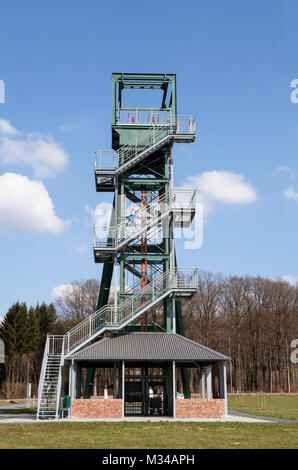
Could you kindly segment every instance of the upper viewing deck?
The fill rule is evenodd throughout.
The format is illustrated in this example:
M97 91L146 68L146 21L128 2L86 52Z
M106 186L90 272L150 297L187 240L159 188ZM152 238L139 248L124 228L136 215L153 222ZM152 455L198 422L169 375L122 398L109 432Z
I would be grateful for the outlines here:
M160 125L175 120L177 114L176 97L176 74L136 74L114 73L112 75L112 148L116 150L134 139L137 135L148 127L155 125Z
M176 74L136 74L112 73L112 126L122 124L121 111L130 111L136 108L141 108L145 111L152 110L158 111L159 110L166 114L169 113L173 116L177 115L176 94ZM140 101L140 98L145 99L145 103ZM145 121L140 121L140 123L145 124ZM142 90L141 94L137 91ZM147 106L151 103L150 107ZM129 90L128 94L126 90Z
M194 116L188 115L177 115L176 94L176 74L136 74L112 73L112 150L99 150L95 152L95 178L97 191L113 191L115 187L115 177L130 171L152 154L172 142L183 143L194 142L196 135L196 120Z

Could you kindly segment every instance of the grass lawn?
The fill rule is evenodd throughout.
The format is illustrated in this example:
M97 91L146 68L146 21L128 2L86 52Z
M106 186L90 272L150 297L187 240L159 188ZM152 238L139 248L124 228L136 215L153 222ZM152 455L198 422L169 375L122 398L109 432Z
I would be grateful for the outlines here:
M251 394L249 395L243 394L237 395L229 395L228 400L228 408L232 410L236 410L240 412L261 416L265 416L272 417L295 420L298 420L298 395L290 395L282 394L278 395L262 394Z
M32 449L56 449L63 448L70 449L74 448L85 449L122 449L126 448L133 449L213 449L234 448L251 449L257 448L264 449L289 449L298 447L298 424L273 423L275 424L251 423L155 423L150 422L134 423L121 422L115 423L51 423L29 424L0 424L0 449L8 448L13 449L21 448Z

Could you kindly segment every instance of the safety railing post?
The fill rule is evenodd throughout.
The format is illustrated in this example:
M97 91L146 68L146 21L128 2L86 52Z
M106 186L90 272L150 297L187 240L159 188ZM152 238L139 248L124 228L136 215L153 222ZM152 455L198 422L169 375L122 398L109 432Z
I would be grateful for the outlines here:
M118 305L116 306L114 306L114 317L113 321L116 325L118 321Z

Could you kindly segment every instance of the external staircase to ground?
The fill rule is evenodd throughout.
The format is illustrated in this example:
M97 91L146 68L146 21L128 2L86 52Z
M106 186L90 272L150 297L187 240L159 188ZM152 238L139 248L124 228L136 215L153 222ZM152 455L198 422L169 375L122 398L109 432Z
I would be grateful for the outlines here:
M106 305L82 321L63 336L49 335L46 343L40 379L37 419L54 419L59 417L60 404L64 361L67 357L106 332L120 330L143 314L160 304L164 299L173 295L177 298L188 298L194 295L197 289L198 281L198 271L195 267L188 269L173 269L150 281L145 287L141 287L141 283L133 289L134 293L129 296L125 302L120 305Z

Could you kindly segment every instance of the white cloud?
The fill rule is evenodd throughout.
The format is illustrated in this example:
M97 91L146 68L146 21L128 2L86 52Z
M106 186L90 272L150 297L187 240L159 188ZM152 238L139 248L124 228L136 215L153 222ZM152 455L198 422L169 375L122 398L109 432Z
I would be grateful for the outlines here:
M247 204L255 202L257 200L258 196L256 189L246 180L244 175L222 170L219 171L216 170L212 171L207 171L197 175L188 177L188 183L182 187L197 188L199 198L204 204L204 210L208 212L212 211L214 205L218 203L232 205Z
M35 177L40 178L51 177L64 170L69 162L67 153L63 150L61 146L55 142L51 136L46 136L39 133L27 133L21 132L16 129L6 119L0 119L0 162L5 165L28 165L33 168Z
M10 123L10 122L2 118L0 120L0 134L14 135L18 134L18 132Z
M284 192L284 197L285 195L286 199L298 201L298 192L295 192L293 186L289 186Z
M298 284L298 277L296 277L289 275L285 275L281 277L281 281L282 280L289 283L290 285L294 286Z
M67 229L71 222L62 220L55 215L54 206L48 192L42 182L28 179L28 177L13 173L6 173L0 176L0 231L5 232L45 232L57 234Z
M52 289L52 291L51 295L54 300L56 300L60 297L64 297L65 295L75 291L76 289L80 290L80 288L78 285L71 283L65 283L67 284L62 284L57 286Z

